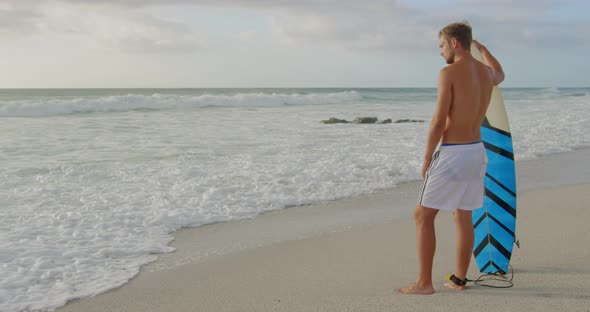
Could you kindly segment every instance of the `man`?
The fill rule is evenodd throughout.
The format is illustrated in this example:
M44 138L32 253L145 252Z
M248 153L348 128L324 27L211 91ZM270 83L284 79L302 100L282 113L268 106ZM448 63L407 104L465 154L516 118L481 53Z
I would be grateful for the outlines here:
M487 163L485 149L481 141L480 129L490 101L493 87L504 81L504 74L500 64L483 45L472 39L471 28L466 22L449 24L439 32L440 54L449 65L440 71L438 83L438 97L436 107L429 130L422 172L424 180L420 193L420 200L415 209L415 217L419 266L418 278L416 282L398 291L404 294L433 294L432 270L435 247L435 236L434 221L439 210L454 211L457 243L456 256L456 270L449 283L444 285L455 290L464 290L474 241L474 234L472 222L472 210L482 207L484 192L483 181ZM469 50L472 44L481 52L485 65L473 58ZM440 141L440 147L435 151Z

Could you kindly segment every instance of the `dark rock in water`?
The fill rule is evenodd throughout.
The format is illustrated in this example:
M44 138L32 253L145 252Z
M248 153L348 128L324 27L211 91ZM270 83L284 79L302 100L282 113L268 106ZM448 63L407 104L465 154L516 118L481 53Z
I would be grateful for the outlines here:
M424 120L420 120L406 119L400 119L394 122L397 123L408 123L413 122L411 123L418 122L424 122Z
M352 121L352 123L359 124L372 124L377 122L378 118L376 117L358 117Z
M377 117L361 117L355 118L352 122L342 119L332 117L327 120L321 120L320 122L324 124L346 123L365 124L387 124L392 123L392 119L386 119L379 122ZM393 123L409 123L424 122L424 120L402 119L397 120Z
M330 119L326 120L322 120L319 122L326 124L343 123L350 123L349 121L341 119L339 119L331 117Z

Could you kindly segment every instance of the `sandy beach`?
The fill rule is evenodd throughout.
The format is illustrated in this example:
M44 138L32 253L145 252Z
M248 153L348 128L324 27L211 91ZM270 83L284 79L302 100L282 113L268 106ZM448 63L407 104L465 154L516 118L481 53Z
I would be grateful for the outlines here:
M142 273L122 287L95 297L72 301L57 311L362 311L433 311L442 310L469 311L526 311L551 311L562 309L569 311L590 311L590 269L586 266L590 258L588 219L590 212L587 208L590 197L590 184L583 183L586 169L575 174L559 168L556 163L588 157L588 150L519 163L519 181L525 190L520 193L517 232L522 247L513 253L514 286L504 290L471 285L465 292L450 291L441 286L454 267L454 228L451 213L442 213L437 220L438 243L433 276L437 293L430 296L410 296L397 294L396 289L412 282L417 273L414 228L411 212L412 191L418 183L407 183L393 192L381 192L359 198L332 202L322 205L296 207L262 215L254 219L212 225L178 231L173 245L177 252L160 256L159 260L143 268ZM280 235L294 228L305 228L305 223L321 220L338 209L345 214L360 210L362 206L370 214L384 219L369 218L355 225L336 226L324 231L291 232L291 238ZM239 242L244 233L253 233L257 230L266 234L259 237L260 246L248 246L199 258L189 257L191 248L206 248L205 242L216 237L217 243L224 239L222 233L227 233L227 241ZM408 206L406 216L383 217L395 201ZM480 275L473 260L468 277L474 279ZM539 179L552 175L552 186L539 184Z

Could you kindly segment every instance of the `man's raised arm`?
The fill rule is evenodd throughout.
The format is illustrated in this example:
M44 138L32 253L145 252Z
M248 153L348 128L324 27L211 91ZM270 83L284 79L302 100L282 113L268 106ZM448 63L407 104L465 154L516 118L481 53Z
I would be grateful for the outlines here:
M504 81L505 75L501 66L497 59L492 55L486 47L475 40L472 40L472 45L479 50L482 56L483 60L486 65L492 69L493 75L493 85L497 85Z

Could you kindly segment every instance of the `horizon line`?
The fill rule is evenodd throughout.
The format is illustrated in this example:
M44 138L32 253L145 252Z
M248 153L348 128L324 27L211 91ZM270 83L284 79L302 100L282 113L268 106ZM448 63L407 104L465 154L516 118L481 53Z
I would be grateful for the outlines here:
M436 86L428 87L413 86L411 87L396 87L392 86L388 87L368 87L364 86L360 87L346 86L318 87L293 87L295 86L287 87L270 87L263 86L259 87L14 87L4 88L0 87L0 90L97 90L118 89L122 90L127 89L143 89L147 90L152 89L167 89L171 90L192 89L436 89ZM500 88L515 89L533 89L556 88L569 89L590 88L590 86L506 86L500 86Z

